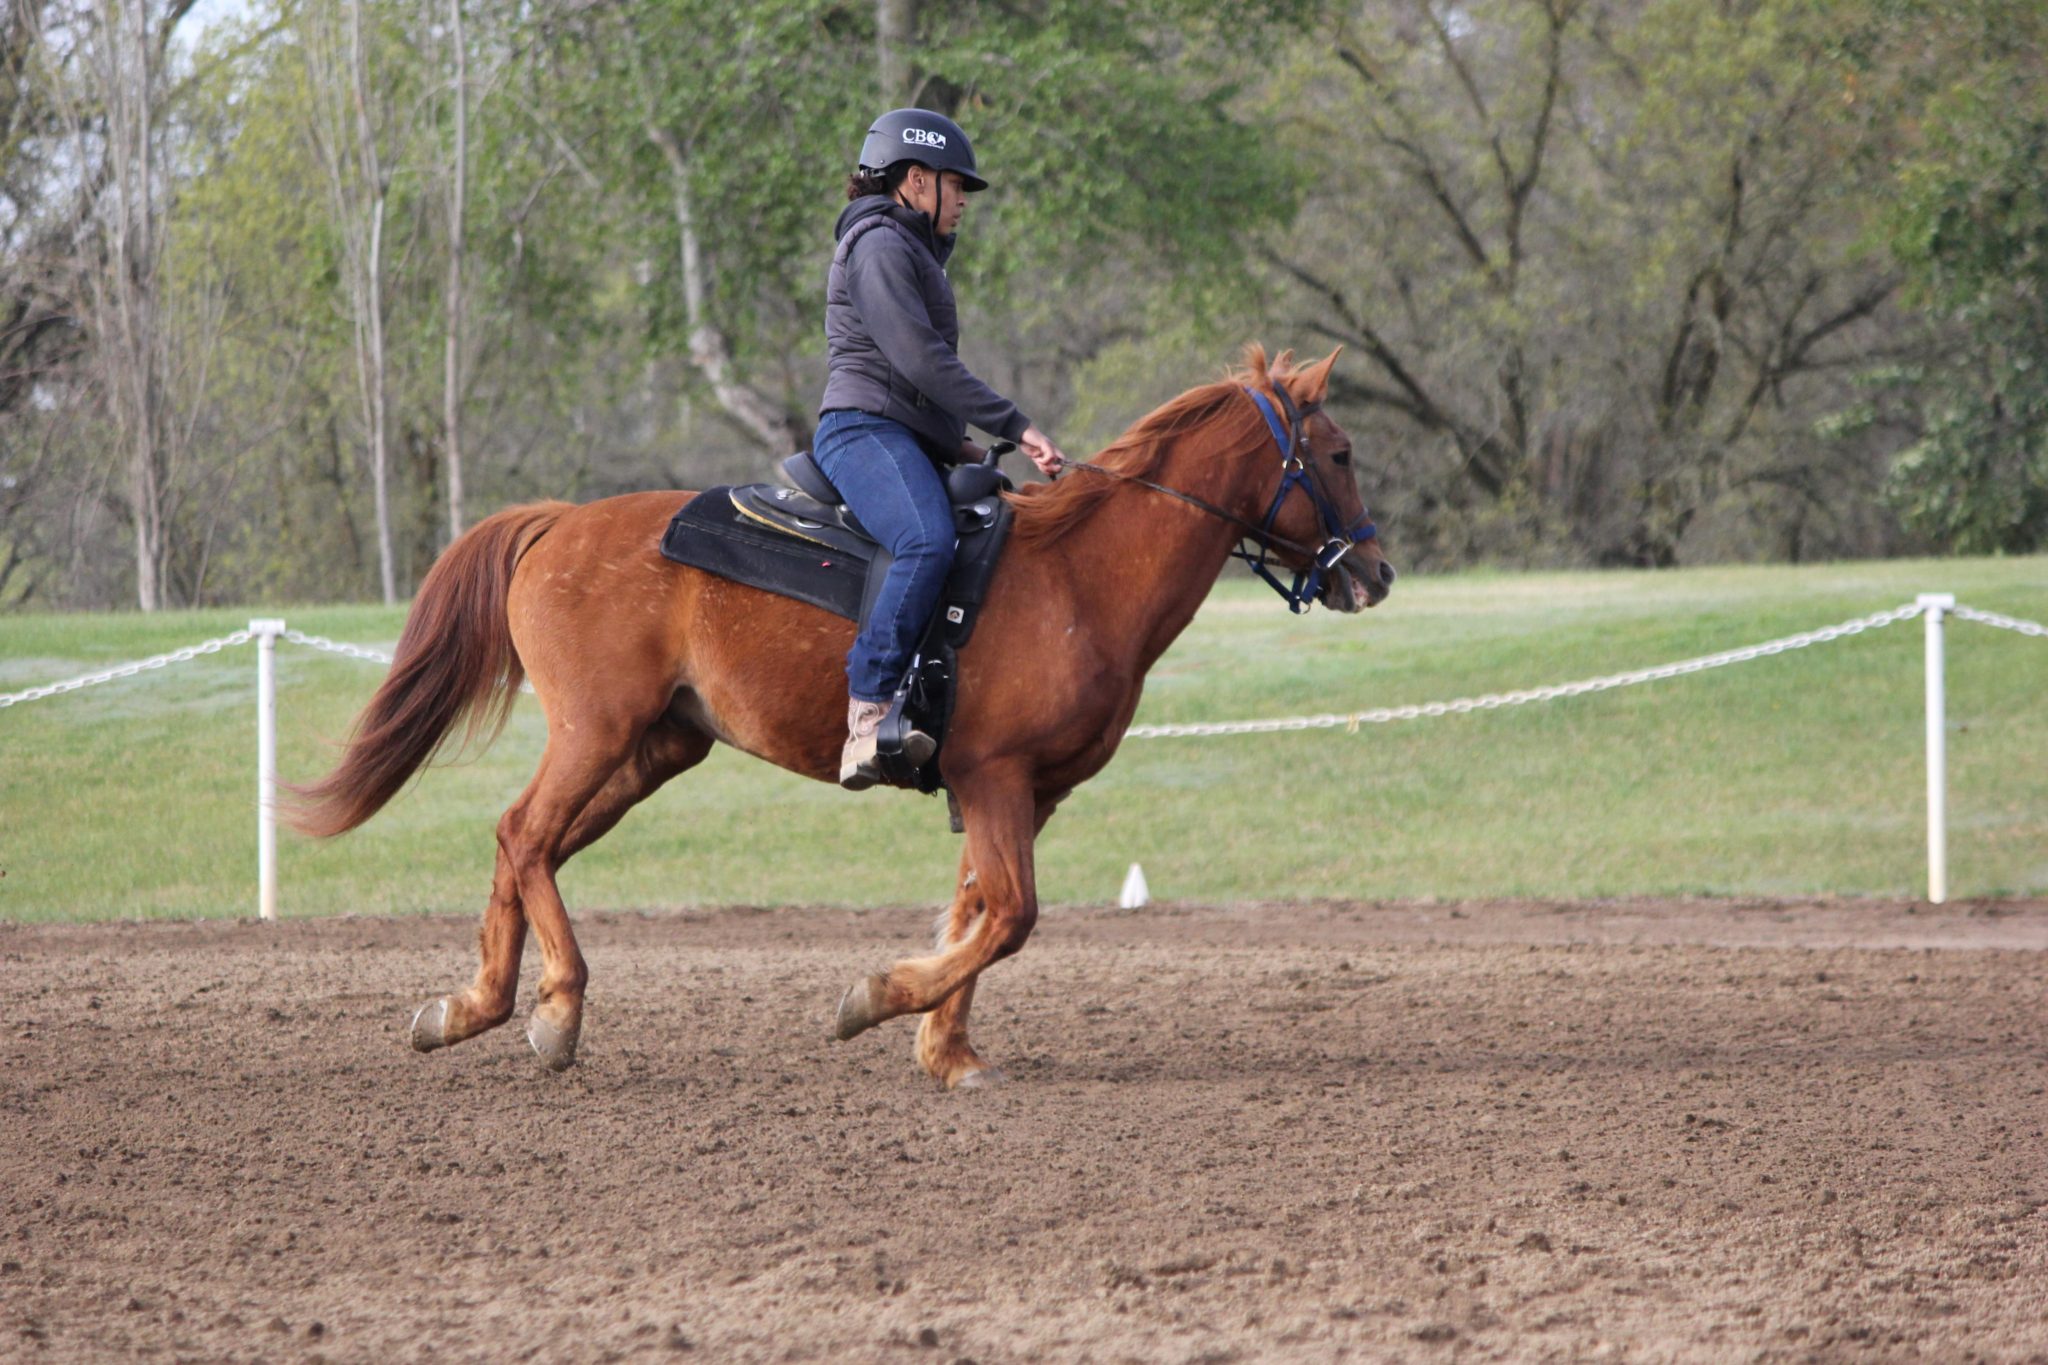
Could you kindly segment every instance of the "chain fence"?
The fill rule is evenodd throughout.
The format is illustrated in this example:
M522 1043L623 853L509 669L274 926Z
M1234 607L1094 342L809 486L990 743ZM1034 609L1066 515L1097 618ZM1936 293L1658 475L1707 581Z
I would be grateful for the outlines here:
M250 642L254 637L250 631L242 630L175 651L16 693L0 694L0 709L126 678Z
M2048 627L2039 623L1958 605L1948 610L1949 614L1961 619L2038 638L2048 638Z
M1360 726L1502 708L1620 688L1726 666L1855 635L1920 615L1921 608L1911 604L1824 628L1711 655L1615 674L1535 688L1451 700L1321 715L1250 721L1134 726L1126 732L1130 738L1175 738L1296 731L1342 727L1354 733Z
M1587 694L1682 676L1771 656L1851 636L1924 615L1924 610L1917 602L1815 630L1728 651L1626 672L1542 687L1452 700L1320 715L1244 721L1132 726L1125 737L1137 739L1198 737L1302 731L1340 727L1355 733L1360 726L1503 708ZM1947 614L2048 638L2048 626L1955 606Z
M1841 639L1924 615L1921 605L1909 604L1822 628L1732 650L1626 672L1540 687L1450 700L1319 715L1236 721L1132 726L1125 735L1132 739L1205 737L1341 728L1354 733L1363 725L1469 713L1583 695L1697 673ZM250 630L241 630L177 650L15 693L0 693L0 709L127 678L249 643L256 637ZM357 660L388 665L394 661L390 652L287 629L278 637L293 644ZM2038 638L2048 638L2048 625L1956 604L1944 613L1959 619Z
M294 629L287 629L281 633L281 638L292 643L355 659L389 665L395 660L391 653L368 647L345 643L303 633Z
M257 637L252 631L244 629L161 655L115 666L96 672L15 693L0 693L0 709L122 679L219 652L223 649L248 644ZM389 665L394 659L390 653L368 647L334 641L293 630L284 630L278 638L318 650L356 659Z

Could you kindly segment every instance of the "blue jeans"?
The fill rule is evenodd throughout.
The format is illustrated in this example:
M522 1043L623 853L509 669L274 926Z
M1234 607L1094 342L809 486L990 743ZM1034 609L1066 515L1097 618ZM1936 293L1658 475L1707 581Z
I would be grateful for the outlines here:
M850 695L859 701L889 701L906 674L922 634L936 608L953 559L956 541L951 508L939 473L912 432L896 421L855 410L834 410L821 416L813 445L813 458L841 493L855 517L893 557L867 621L849 653L846 666Z

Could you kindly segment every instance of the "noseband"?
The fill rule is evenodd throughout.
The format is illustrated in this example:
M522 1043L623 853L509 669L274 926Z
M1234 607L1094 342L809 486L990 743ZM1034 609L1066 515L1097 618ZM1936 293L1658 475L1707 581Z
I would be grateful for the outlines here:
M1262 523L1254 523L1192 495L1149 480L1087 463L1069 463L1066 468L1091 470L1174 497L1204 512L1243 528L1246 533L1229 554L1242 560L1286 601L1292 614L1305 613L1321 591L1326 578L1358 544L1376 537L1376 528L1367 515L1348 527L1307 457L1303 422L1322 409L1320 401L1298 408L1281 384L1273 387L1288 418L1284 425L1267 395L1246 385L1244 390L1261 412L1281 456L1282 478ZM1319 549L1276 535L1272 528L1289 496L1298 488L1307 494L1316 508L1326 539ZM1269 556L1276 547L1306 556L1310 565L1295 573L1292 585L1284 584L1269 566ZM1246 547L1247 539L1257 546L1256 553Z

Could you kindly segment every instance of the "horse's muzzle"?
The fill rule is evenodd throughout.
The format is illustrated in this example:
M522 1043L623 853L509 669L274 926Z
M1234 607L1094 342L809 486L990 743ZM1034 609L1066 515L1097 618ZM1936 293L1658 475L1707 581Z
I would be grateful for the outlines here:
M1356 555L1347 555L1328 572L1319 598L1328 609L1346 613L1354 613L1378 604L1388 596L1397 574L1393 566L1382 557L1362 562Z

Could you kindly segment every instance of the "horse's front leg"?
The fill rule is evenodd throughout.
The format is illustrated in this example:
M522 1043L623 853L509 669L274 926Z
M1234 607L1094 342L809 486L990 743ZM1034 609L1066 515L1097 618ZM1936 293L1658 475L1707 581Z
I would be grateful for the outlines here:
M936 955L900 960L885 971L856 981L841 1000L834 1035L846 1040L892 1017L933 1010L955 995L991 963L1020 949L1038 917L1032 856L1035 808L1028 783L1018 775L977 775L959 787L967 831L967 846L945 946ZM983 1066L968 1047L955 1061L967 1070L940 1077L952 1084Z
M921 1069L950 1088L993 1084L1002 1081L1002 1073L985 1062L968 1041L966 1023L977 981L972 977L925 1015L918 1030L914 1055ZM967 855L963 854L955 898L937 926L937 947L941 953L967 941L983 909L977 876Z
M1004 1073L984 1060L968 1039L968 1020L978 979L974 976L925 1015L918 1031L914 1055L920 1067L949 1088L983 1087L1003 1082ZM978 892L978 876L964 853L954 903L940 920L938 945L941 950L966 941L984 907ZM1063 791L1038 801L1034 821L1034 836L1041 831L1060 800L1068 793Z

